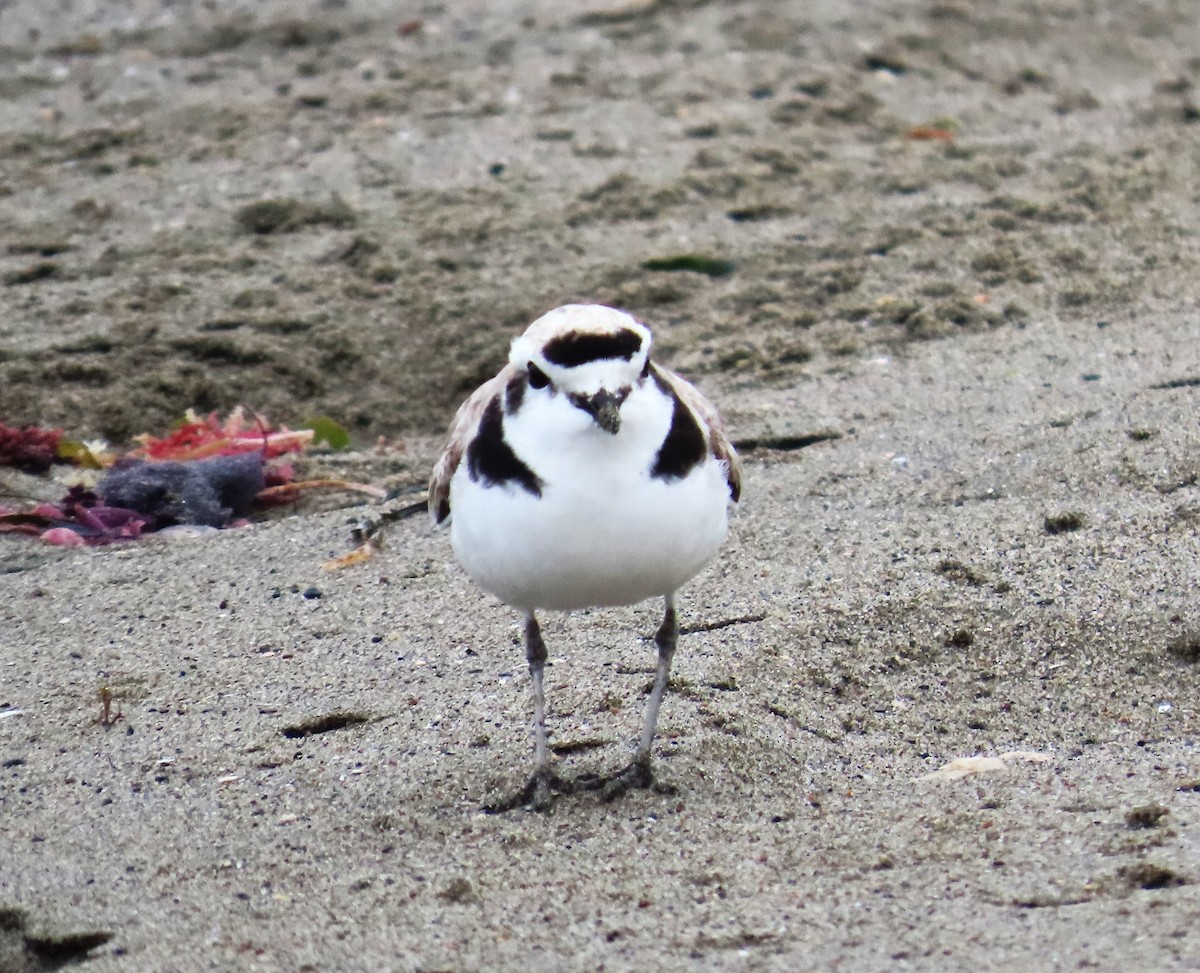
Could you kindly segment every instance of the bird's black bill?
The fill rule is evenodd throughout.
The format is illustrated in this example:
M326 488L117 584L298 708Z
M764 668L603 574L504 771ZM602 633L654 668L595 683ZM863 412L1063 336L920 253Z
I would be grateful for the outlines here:
M572 403L590 415L601 430L614 435L619 431L621 422L620 407L628 392L614 394L604 388L591 395L571 395Z

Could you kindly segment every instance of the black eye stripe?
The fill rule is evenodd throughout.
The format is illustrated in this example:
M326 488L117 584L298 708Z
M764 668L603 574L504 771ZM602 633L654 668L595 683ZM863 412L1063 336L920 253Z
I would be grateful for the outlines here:
M642 336L631 329L623 328L613 333L601 334L572 331L557 337L548 342L543 350L544 358L553 364L565 367L575 367L599 360L614 359L632 360L642 346Z

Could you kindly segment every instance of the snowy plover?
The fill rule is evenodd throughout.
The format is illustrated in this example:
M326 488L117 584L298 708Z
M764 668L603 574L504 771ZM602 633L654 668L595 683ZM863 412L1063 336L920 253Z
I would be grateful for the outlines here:
M605 798L652 784L651 749L679 630L675 608L675 593L714 557L726 537L728 508L739 499L742 467L714 408L685 379L650 361L651 332L629 314L600 305L566 305L543 315L512 343L509 363L460 407L430 483L430 511L435 524L450 522L451 543L460 562L477 585L524 613L526 652L532 680L535 745L535 771L523 789L499 806L505 809L531 802L538 810L549 807L552 792L602 788ZM544 713L543 671L547 653L534 612L630 604L654 597L664 598L665 614L656 635L657 665L638 747L631 765L609 778L562 779L551 769Z

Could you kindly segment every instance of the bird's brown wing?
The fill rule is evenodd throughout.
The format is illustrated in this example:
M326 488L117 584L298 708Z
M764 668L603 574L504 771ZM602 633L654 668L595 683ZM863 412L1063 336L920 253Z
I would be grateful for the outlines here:
M429 511L435 527L446 523L451 515L450 498L450 487L451 481L477 429L485 409L489 403L496 395L501 394L517 369L510 363L496 376L478 388L459 408L450 426L448 441L433 469L429 485Z
M657 370L668 382L684 405L690 409L707 431L711 451L714 457L724 465L731 498L735 503L740 500L742 479L742 462L725 432L723 423L717 410L695 387L675 372L656 364Z

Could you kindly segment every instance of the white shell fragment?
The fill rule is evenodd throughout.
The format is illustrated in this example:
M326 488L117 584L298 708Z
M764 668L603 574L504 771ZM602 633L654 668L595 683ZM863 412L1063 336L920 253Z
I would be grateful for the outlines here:
M977 755L953 759L935 771L917 778L918 781L935 780L956 780L977 774L1006 771L1011 761L1046 762L1052 759L1051 755L1028 751L1010 751L995 757Z

